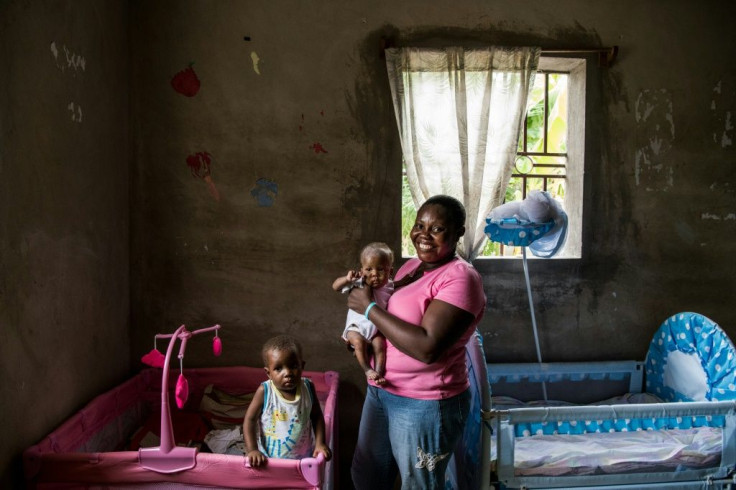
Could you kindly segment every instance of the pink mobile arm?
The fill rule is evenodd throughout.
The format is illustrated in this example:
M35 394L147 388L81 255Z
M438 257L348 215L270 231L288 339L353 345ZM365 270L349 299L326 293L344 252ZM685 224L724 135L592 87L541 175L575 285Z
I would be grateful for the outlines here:
M139 453L139 463L143 468L162 473L172 473L193 468L196 464L196 448L176 447L173 432L168 396L169 364L177 338L183 342L180 348L179 359L183 358L184 351L186 342L191 336L210 331L219 330L220 325L218 325L189 332L183 324L172 334L158 334L155 338L171 338L167 350L163 367L161 401L161 438L159 447L149 448L140 448Z

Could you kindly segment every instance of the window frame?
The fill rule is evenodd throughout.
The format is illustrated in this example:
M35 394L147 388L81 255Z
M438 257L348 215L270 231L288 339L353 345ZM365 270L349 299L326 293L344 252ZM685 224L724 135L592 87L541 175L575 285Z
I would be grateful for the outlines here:
M564 246L553 259L582 259L584 174L585 160L585 112L587 61L583 58L566 58L547 56L540 56L537 72L560 72L568 74L568 124L567 153L565 185L565 203L564 208L568 218L567 238ZM482 262L490 260L521 259L521 255L502 255L498 256L478 256L473 262ZM404 173L402 170L402 192L403 186ZM408 259L401 251L402 259ZM401 242L405 237L400 237ZM535 256L529 255L530 259Z
M582 259L583 218L585 153L586 71L587 63L585 58L569 58L549 57L541 56L539 63L538 70L545 71L568 72L568 128L567 151L565 197L565 211L568 217L568 226L566 243L558 255L552 258L569 259Z

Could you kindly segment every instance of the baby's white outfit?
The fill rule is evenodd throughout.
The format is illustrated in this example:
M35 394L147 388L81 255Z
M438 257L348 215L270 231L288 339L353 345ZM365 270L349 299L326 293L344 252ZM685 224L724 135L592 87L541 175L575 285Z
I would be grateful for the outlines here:
M362 314L358 313L351 309L349 309L347 314L346 325L341 338L347 341L347 333L350 331L356 331L369 341L376 335L377 331L375 325ZM389 280L383 287L373 290L373 296L377 306L385 310L389 299L394 290L394 286L393 281ZM347 291L353 287L362 287L362 279L359 279L355 285L347 286Z

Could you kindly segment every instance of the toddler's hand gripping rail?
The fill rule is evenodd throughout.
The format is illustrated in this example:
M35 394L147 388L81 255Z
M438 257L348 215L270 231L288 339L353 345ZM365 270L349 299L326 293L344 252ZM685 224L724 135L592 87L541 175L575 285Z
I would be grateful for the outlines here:
M182 360L188 339L195 335L215 330L215 336L213 340L213 351L216 356L220 355L222 347L217 331L221 328L219 324L211 327L196 330L189 332L183 324L172 334L157 334L154 338L170 338L163 366L161 396L161 434L159 447L139 448L139 463L143 468L161 473L173 473L193 468L196 464L196 457L197 449L192 447L179 447L175 446L169 403L168 383L169 379L169 366L172 353L177 339L181 340L178 358ZM180 409L188 395L187 382L182 373L177 384L177 404L181 401Z

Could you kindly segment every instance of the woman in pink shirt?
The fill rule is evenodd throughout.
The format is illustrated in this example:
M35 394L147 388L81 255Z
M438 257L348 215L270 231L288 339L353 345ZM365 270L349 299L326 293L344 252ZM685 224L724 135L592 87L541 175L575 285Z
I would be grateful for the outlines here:
M379 386L369 381L362 414L358 441L352 465L352 478L356 489L382 490L392 488L397 475L401 475L402 489L443 489L447 464L464 426L469 410L470 396L465 354L465 345L483 316L486 300L480 275L470 264L456 255L456 245L465 232L465 210L460 202L449 196L439 195L429 198L419 209L410 237L418 255L400 268L395 277L395 290L385 310L375 305L370 288L354 289L348 298L348 307L365 315L387 339L385 382Z

